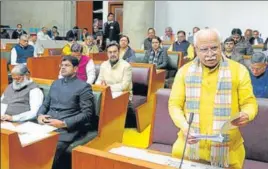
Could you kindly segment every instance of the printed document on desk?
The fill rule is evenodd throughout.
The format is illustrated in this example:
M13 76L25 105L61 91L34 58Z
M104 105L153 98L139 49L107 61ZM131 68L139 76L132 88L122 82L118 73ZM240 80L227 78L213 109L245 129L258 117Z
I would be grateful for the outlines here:
M148 151L149 150L143 149L135 148L124 146L122 146L117 148L113 148L108 152L115 154L124 156L137 159L146 161L162 165L173 166L171 167L179 168L181 160L182 159L179 159L164 155L160 154L156 154ZM221 169L219 168L208 165L190 161L184 160L182 167L182 169Z
M50 135L49 133L57 129L55 127L47 125L42 125L31 122L26 122L17 126L9 122L4 122L2 123L1 124L1 128L17 132L18 134L18 136L22 146L24 146L47 137Z

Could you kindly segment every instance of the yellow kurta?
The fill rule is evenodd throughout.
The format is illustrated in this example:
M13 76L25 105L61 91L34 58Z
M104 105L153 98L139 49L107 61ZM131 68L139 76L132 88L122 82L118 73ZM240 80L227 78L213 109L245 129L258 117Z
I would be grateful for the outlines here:
M67 43L63 48L62 50L62 54L65 55L71 55L72 51L71 53L71 44Z
M83 53L81 54L88 56L91 54L98 53L99 53L99 50L97 46L95 45L94 45L90 48L85 44L83 44Z
M251 82L248 71L244 66L234 61L228 59L229 65L231 70L232 82L232 94L231 117L235 115L236 113L241 112L247 113L249 116L249 121L253 120L257 113L257 104L256 99L253 94ZM212 134L213 114L214 106L214 100L216 93L218 77L219 67L211 71L211 70L203 66L203 72L200 101L200 134ZM177 74L173 85L169 101L169 111L170 115L176 126L185 130L188 126L187 122L185 118L185 77L188 71L189 66L194 62L190 62L180 69ZM243 143L243 139L240 132L238 128L230 130L230 158L230 166L237 169L242 168L245 156L245 152ZM201 140L200 143L200 149L199 154L201 160L210 161L210 149L211 141ZM177 141L174 143L172 152L173 156L181 157L184 145L183 133L179 131Z
M194 58L194 48L192 44L191 43L187 49L187 51L188 55L186 57L191 60L195 59ZM168 51L173 51L173 44L169 47Z

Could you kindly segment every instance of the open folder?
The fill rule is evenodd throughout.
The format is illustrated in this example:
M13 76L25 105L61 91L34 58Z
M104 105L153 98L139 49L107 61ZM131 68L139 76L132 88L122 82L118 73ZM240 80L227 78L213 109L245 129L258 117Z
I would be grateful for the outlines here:
M222 126L219 134L209 135L201 134L189 133L193 136L198 140L210 140L216 142L223 142L224 138L222 135L223 133L227 133L230 129L236 128L236 126L234 126L230 123L234 120L240 117L240 113L237 113L236 115L232 117L224 123L223 124Z
M50 135L49 133L57 129L55 127L47 125L42 125L31 122L26 122L22 124L18 125L15 126L13 123L7 122L2 122L1 125L1 129L5 129L17 132L18 134L18 136L22 146L24 146L47 137Z

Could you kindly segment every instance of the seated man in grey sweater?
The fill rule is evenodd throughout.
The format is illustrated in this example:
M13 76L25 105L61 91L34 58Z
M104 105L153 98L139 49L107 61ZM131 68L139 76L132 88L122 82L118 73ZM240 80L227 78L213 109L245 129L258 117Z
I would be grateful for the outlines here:
M38 110L42 104L44 96L42 91L41 90L29 77L29 72L25 64L19 64L13 68L11 72L13 81L7 88L3 94L1 98L1 120L4 121L10 121L19 122L31 120L36 118L36 115Z
M70 154L66 151L70 144L71 144L75 141L85 133L95 127L95 119L96 117L94 109L94 96L92 90L91 85L81 80L76 77L76 73L78 68L79 62L77 58L72 56L65 56L62 60L60 67L63 78L58 80L54 81L46 98L43 104L40 108L38 112L38 124L47 124L59 128L56 130L59 134L59 138L53 164L53 169L70 169L71 167L70 160L71 162Z

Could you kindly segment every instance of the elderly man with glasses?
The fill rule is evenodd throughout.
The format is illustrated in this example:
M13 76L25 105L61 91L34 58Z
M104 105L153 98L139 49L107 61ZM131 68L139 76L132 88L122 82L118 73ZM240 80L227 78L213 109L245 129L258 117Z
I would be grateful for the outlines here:
M243 168L243 164L245 157L245 151L241 134L238 128L247 124L254 119L257 113L257 103L252 90L249 73L246 67L232 60L228 59L222 55L220 36L217 30L208 28L201 30L195 34L194 41L194 45L196 50L197 56L194 60L185 65L177 72L170 96L169 103L169 113L176 126L180 128L177 141L173 144L172 155L181 158L184 147L185 139L187 135L188 123L190 113L194 113L193 123L189 133L187 143L186 156L191 160L204 160L208 162L213 166L225 168L239 169ZM208 135L221 134L224 139L220 142L204 139L200 140L195 137L200 134ZM220 131L222 124L234 116L237 117L231 124L237 127L221 132Z
M34 56L34 48L33 46L28 44L29 39L28 35L24 34L22 35L21 35L19 40L19 44L15 45L11 51L11 65L24 64L28 63L27 62L27 59Z
M38 109L39 109L43 102L44 95L40 88L28 77L30 73L27 68L24 64L19 64L14 67L11 72L12 77L13 81L7 88L3 94L1 98L1 120L4 121L10 121L21 122L35 119L37 114Z
M268 98L268 68L267 63L268 61L264 53L258 52L256 53L254 53L251 59L250 71L251 81L253 86L253 90L256 97L259 98Z

